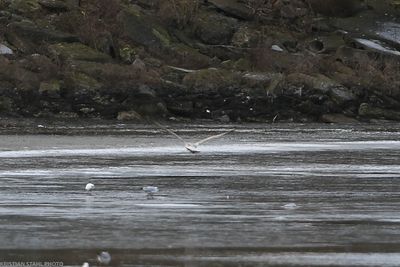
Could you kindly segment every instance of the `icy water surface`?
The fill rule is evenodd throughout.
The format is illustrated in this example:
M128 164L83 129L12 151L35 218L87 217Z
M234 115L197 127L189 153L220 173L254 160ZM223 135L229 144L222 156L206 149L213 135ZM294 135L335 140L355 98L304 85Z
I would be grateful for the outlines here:
M10 135L4 128L0 141L0 261L52 261L63 262L64 266L81 266L84 261L96 266L96 254L104 250L110 252L113 266L400 266L400 125L369 125L347 126L278 124L274 125L170 125L188 140L195 140L235 127L235 132L203 145L199 154L189 154L177 139L151 126L139 125L92 125L88 128L39 125L34 134ZM147 185L157 185L161 191L152 199L147 198L140 188ZM95 190L88 193L83 189L88 182L95 184ZM50 135L51 131L72 135Z

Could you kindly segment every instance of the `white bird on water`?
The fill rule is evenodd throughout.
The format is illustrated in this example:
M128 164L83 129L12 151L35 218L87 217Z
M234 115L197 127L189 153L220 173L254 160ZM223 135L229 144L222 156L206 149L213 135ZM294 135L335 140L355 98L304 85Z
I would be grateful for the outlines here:
M98 256L97 254L97 259L100 264L107 265L111 262L111 257L110 253L109 253L105 251L101 252Z
M86 191L90 191L94 189L95 188L94 184L90 183L88 183L87 185L86 183L85 189Z
M298 207L299 206L294 203L289 203L282 206L284 209L297 209Z
M163 126L158 123L155 124L157 125L165 130L183 142L186 149L192 153L199 153L198 146L201 144L211 140L214 139L221 137L229 133L234 131L234 129L231 129L225 132L215 135L210 136L195 143L189 143L187 142L181 137L177 134L171 130Z
M146 193L149 198L152 198L154 194L158 192L159 191L158 187L154 186L147 186L140 188Z

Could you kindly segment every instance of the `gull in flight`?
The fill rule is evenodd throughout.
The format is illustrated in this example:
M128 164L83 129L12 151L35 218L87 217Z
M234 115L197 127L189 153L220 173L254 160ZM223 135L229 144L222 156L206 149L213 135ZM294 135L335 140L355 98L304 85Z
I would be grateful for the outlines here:
M183 142L186 149L192 153L198 153L201 151L197 149L199 145L206 142L223 136L229 133L234 131L234 129L231 129L225 132L215 135L210 136L195 143L189 143L187 142L181 137L177 134L171 130L157 123L156 122L157 125L165 130Z

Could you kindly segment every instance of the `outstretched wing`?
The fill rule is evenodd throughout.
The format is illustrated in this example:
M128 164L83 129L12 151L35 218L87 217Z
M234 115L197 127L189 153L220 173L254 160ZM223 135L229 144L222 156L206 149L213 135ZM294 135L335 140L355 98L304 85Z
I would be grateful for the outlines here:
M223 133L211 136L201 140L195 143L194 145L197 146L203 143L211 140L214 139L221 137L229 133L234 131L234 129L232 129Z
M186 144L186 141L181 137L171 130L166 127L162 125L157 122L154 121L153 123L159 127L170 133L170 134L174 136L180 140L185 144Z

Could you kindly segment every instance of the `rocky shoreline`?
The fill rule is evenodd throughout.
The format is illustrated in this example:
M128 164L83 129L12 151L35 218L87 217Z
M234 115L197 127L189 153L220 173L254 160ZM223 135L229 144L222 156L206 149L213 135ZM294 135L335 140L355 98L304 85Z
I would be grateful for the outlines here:
M396 1L300 1L248 1L226 0L134 1L14 0L1 0L0 5L0 105L0 117L69 119L88 118L116 119L122 121L141 121L147 118L178 121L195 120L210 120L224 123L235 122L323 122L354 123L359 121L386 120L400 121L400 79L398 75L400 68L400 42L394 30L398 31Z

